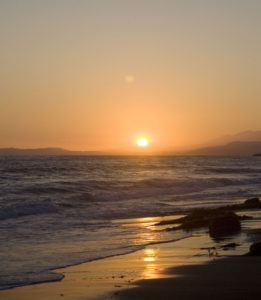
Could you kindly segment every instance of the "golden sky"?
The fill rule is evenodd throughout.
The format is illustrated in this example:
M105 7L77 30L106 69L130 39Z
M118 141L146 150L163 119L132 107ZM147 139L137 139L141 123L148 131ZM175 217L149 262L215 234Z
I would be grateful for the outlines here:
M150 148L156 150L170 150L200 144L224 134L231 134L249 129L260 130L261 94L260 76L261 70L261 0L179 0L44 0L1 0L0 5L0 86L0 147L62 147L74 150L100 150L129 149L135 146L136 139L142 135L150 140Z

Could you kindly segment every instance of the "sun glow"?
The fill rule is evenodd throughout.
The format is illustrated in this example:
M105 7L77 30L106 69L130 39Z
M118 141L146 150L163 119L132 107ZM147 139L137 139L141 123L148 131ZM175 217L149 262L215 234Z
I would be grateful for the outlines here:
M139 138L137 141L137 145L140 147L144 147L148 146L148 140L145 138Z

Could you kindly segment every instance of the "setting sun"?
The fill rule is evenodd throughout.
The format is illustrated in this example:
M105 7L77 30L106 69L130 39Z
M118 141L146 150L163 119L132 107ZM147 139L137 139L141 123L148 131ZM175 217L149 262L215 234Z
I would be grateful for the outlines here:
M145 138L139 138L137 141L137 145L140 147L144 147L148 146L148 140Z

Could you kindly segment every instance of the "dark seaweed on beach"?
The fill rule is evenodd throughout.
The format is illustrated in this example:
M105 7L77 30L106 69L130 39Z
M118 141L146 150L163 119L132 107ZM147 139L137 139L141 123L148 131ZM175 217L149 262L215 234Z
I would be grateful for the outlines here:
M218 208L200 209L193 210L188 212L187 215L178 219L161 221L155 225L164 225L179 224L181 225L170 228L167 228L167 230L177 230L181 229L186 230L192 230L198 228L205 227L209 227L211 234L211 230L215 234L219 230L222 225L219 224L228 224L227 228L233 232L239 230L240 230L240 221L252 218L248 216L240 216L236 215L234 211L237 211L251 209L261 209L261 203L258 197L246 200L243 204L236 204Z

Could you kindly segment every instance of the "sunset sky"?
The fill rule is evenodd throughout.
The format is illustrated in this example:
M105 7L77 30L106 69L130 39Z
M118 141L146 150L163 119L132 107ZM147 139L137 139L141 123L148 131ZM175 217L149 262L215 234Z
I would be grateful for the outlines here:
M130 149L135 146L138 137L148 138L151 149L168 150L200 144L225 134L231 134L250 129L261 130L261 16L261 0L255 0L113 0L0 0L0 86L0 147L62 147L74 150L99 150Z

